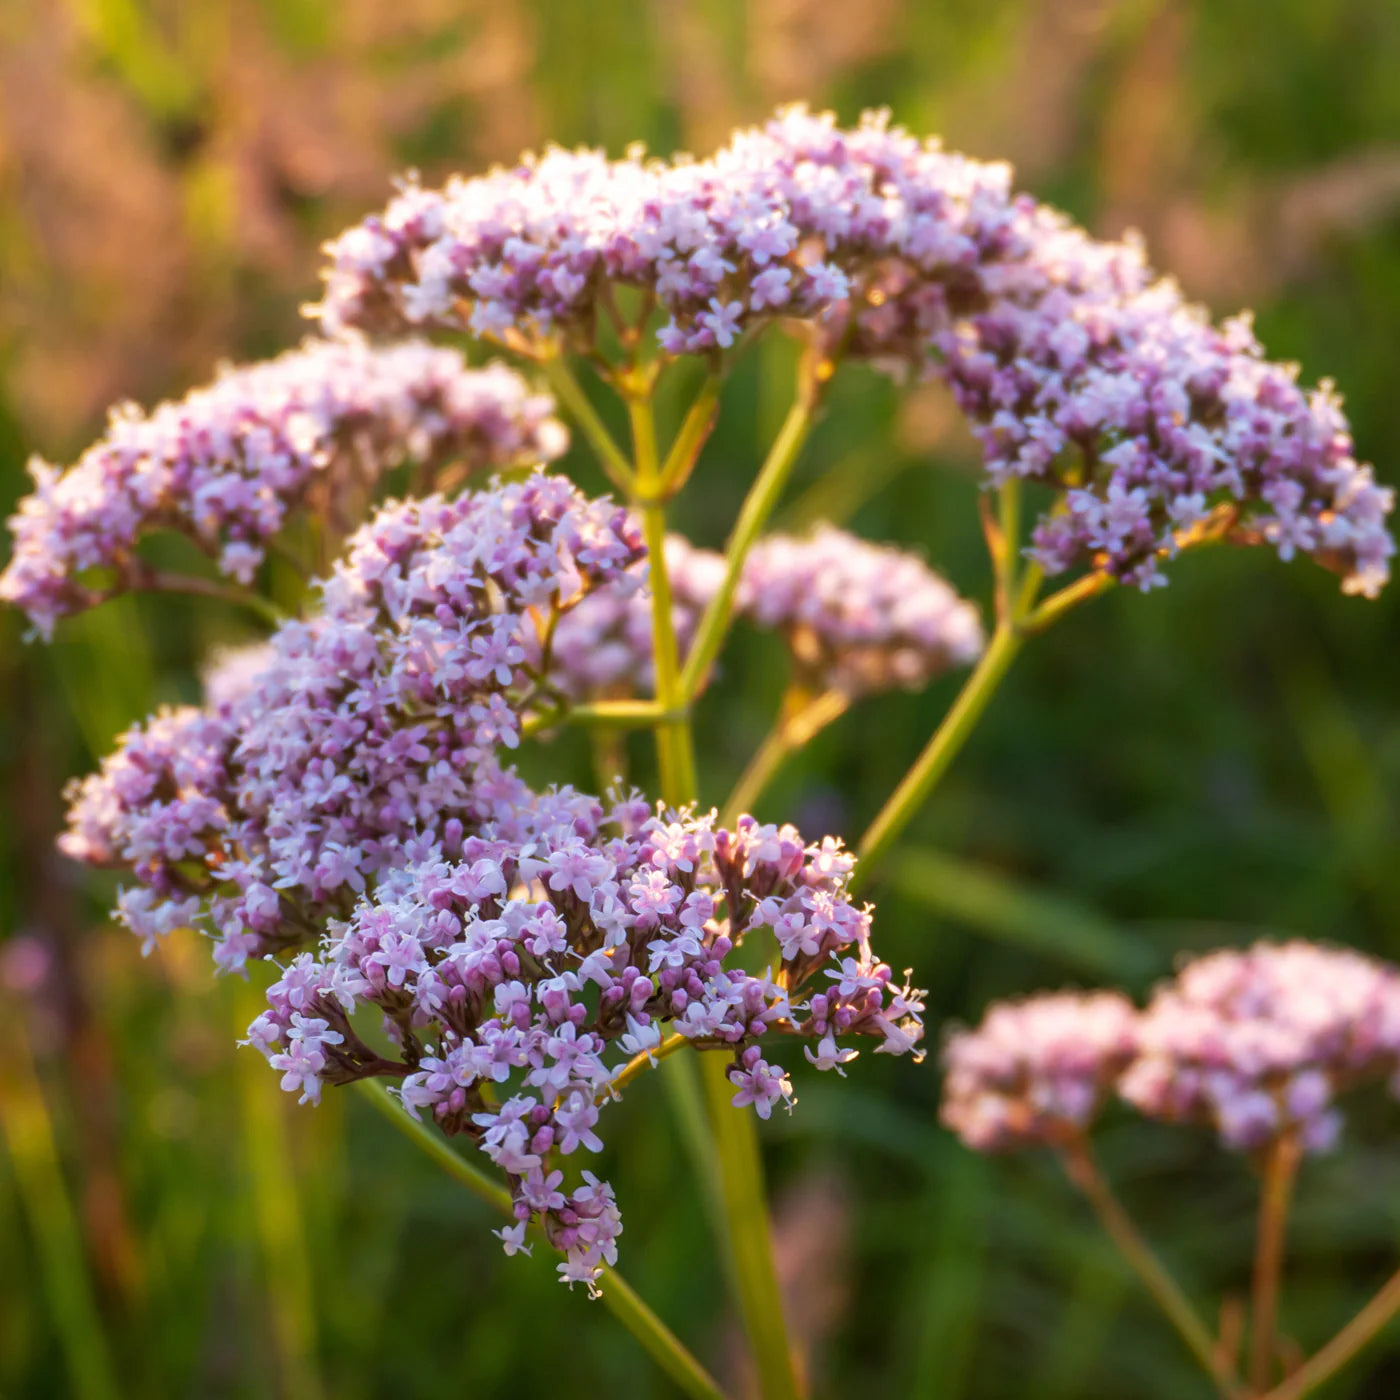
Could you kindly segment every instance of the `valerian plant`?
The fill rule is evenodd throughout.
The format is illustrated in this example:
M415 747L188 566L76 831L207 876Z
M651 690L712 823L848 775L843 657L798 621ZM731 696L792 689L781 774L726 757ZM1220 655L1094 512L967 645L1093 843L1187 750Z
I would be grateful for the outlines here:
M303 1102L357 1082L399 1127L500 1212L506 1251L557 1250L560 1277L600 1296L689 1395L721 1394L701 1364L615 1273L623 1218L613 1185L586 1169L613 1099L663 1059L698 1053L735 1299L764 1396L794 1397L806 1388L782 1315L753 1119L795 1101L780 1054L844 1076L861 1049L920 1057L922 993L878 958L863 884L936 785L1026 641L1110 586L1161 587L1177 554L1206 543L1265 544L1334 569L1346 591L1375 597L1389 576L1391 495L1356 458L1336 394L1265 358L1245 317L1217 326L1150 270L1135 242L1100 242L1010 186L1009 168L952 155L869 114L853 129L794 107L705 160L554 150L432 191L408 180L386 208L328 244L320 340L145 414L123 407L102 439L65 473L39 462L0 589L41 633L122 590L178 590L247 605L270 625L267 642L214 660L203 706L163 711L124 735L99 772L73 786L64 851L129 873L117 915L148 944L187 926L205 931L221 969L274 968L248 1040ZM1003 1007L948 1043L947 1123L980 1151L1043 1143L1057 1149L1223 1393L1262 1396L1277 1379L1273 1326L1284 1213L1296 1160L1335 1137L1334 1095L1373 1072L1395 1073L1400 1017L1394 973L1349 955L1293 947L1206 959L1140 1014L1116 992ZM837 374L862 360L902 381L937 378L951 389L984 453L983 529L994 567L993 628L919 557L828 528L798 539L764 533ZM1155 1117L1208 1122L1264 1166L1251 1364L1243 1379L1109 1193L1086 1145L1092 1116L1113 1092ZM747 815L781 762L866 696L972 667L948 713L852 852ZM765 333L801 343L793 403L719 554L671 533L670 507L697 468L733 364ZM700 808L691 724L733 620L739 616L775 635L789 683L771 734L719 811ZM523 781L509 755L568 726L654 732L659 791L632 791L599 742L601 795ZM621 499L594 500L543 468L567 443L557 412L586 438ZM1300 1396L1400 1305L1391 1284L1368 1316L1271 1393ZM157 531L181 532L209 561L185 574L155 569L142 546ZM672 376L699 386L671 442L659 441L655 397ZM515 362L479 369L421 336L469 336ZM615 439L593 401L603 391L621 399L631 440ZM1022 484L1047 487L1050 503L1027 529ZM290 612L283 564L306 583Z

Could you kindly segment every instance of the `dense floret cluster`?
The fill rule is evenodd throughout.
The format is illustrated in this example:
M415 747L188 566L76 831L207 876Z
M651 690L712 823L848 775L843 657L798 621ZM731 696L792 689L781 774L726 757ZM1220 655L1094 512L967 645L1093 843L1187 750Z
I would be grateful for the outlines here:
M972 161L917 140L873 113L852 131L795 107L704 160L661 161L555 149L477 178L454 179L438 192L408 184L385 210L332 242L322 315L325 326L393 330L442 325L529 349L590 346L615 284L633 287L666 318L657 335L663 352L717 356L776 318L810 320L845 354L945 378L970 419L994 483L1022 477L1059 488L1067 509L1040 519L1034 552L1049 574L1083 564L1144 588L1163 582L1159 561L1199 530L1272 543L1283 558L1307 552L1342 573L1346 590L1374 596L1388 577L1391 496L1354 457L1347 424L1330 385L1310 394L1296 384L1297 367L1266 362L1246 317L1216 327L1169 282L1155 279L1136 244L1097 242L1053 210L1011 192L1009 167Z
M15 541L14 556L0 580L0 597L21 607L46 637L58 619L127 589L157 585L158 579L136 550L144 535L159 528L182 532L210 555L222 574L247 583L291 511L307 505L340 534L359 524L383 473L409 460L429 479L448 463L469 472L552 460L568 442L549 399L533 393L517 374L502 366L470 370L458 352L411 341L381 350L351 339L309 344L264 364L225 369L212 384L145 414L129 404L114 412L105 435L65 472L37 459L30 465L36 488L9 522Z
M211 710L167 713L127 734L100 771L75 786L64 850L81 860L132 867L140 884L122 896L121 917L146 940L185 924L205 902L224 966L312 939L331 915L345 916L376 872L420 858L438 842L452 843L489 813L498 748L517 743L521 713L533 702L537 681L519 639L525 627L543 629L594 586L623 578L642 552L626 513L604 501L588 502L565 479L538 474L525 481L447 501L434 497L385 507L352 538L346 556L322 587L322 608L307 621L288 622L272 637L266 666L232 688L228 701Z
M812 689L831 689L853 697L894 688L918 689L949 667L971 664L981 652L984 640L978 610L916 556L895 548L870 544L847 532L826 525L805 538L778 535L759 541L746 560L736 600L739 612L759 626L782 632L802 680Z
M946 1075L941 1120L975 1150L994 1151L1060 1142L1085 1130L1135 1050L1137 1013L1128 999L1116 992L1048 994L992 1006L978 1029L950 1035L944 1053Z
M1395 1077L1400 1069L1400 970L1353 952L1295 941L1212 953L1187 963L1174 980L1160 987L1141 1013L1118 993L1050 994L993 1006L978 1029L956 1033L947 1042L943 1120L972 1148L985 1151L1070 1140L1086 1130L1110 1089L1147 1116L1212 1126L1229 1149L1257 1150L1289 1134L1305 1152L1330 1148L1342 1126L1335 1097L1363 1081Z
M553 636L548 677L568 699L581 700L610 696L651 695L654 685L652 595L643 585L649 564L636 565L637 579L596 590L560 619ZM666 537L665 552L672 607L672 622L682 658L688 650L705 607L718 591L725 572L724 556L696 547L677 534Z
M1229 1147L1254 1150L1286 1132L1296 1133L1303 1148L1316 1151L1332 1146L1342 1122L1333 1098L1363 1079L1392 1076L1400 1064L1400 970L1355 953L1296 941L1281 945L1261 944L1244 951L1223 950L1188 963L1174 981L1156 992L1138 1022L1139 1055L1119 1084L1123 1097L1149 1116L1210 1124Z
M783 636L801 685L813 691L834 690L852 698L896 687L918 688L949 667L972 663L981 652L984 638L977 610L912 553L876 545L826 525L805 537L776 534L760 539L744 562L735 599L736 615ZM561 620L552 641L550 678L571 699L652 693L652 603L648 590L611 587L597 590ZM665 543L673 620L681 657L685 657L703 611L721 587L724 557L695 547L673 533Z
M302 954L286 968L249 1035L282 1074L284 1087L314 1101L322 1086L380 1074L400 1077L403 1102L452 1134L466 1134L508 1176L518 1224L502 1232L508 1248L521 1248L532 1217L565 1255L562 1277L591 1284L604 1263L614 1263L620 1223L610 1187L588 1171L565 1178L574 1152L599 1152L598 1119L629 1064L658 1052L665 1029L695 1045L731 1052L735 1105L752 1104L762 1118L792 1099L792 1082L759 1045L760 1038L802 1036L806 1057L820 1069L839 1069L858 1052L841 1041L853 1035L875 1038L877 1052L914 1052L922 1031L920 994L898 983L869 950L870 915L844 893L853 860L834 840L807 847L795 830L741 819L735 831L713 830L712 818L655 810L634 795L610 807L567 789L535 797L516 785L511 840L476 835L388 876L343 925L334 925L319 955ZM747 971L729 956L744 938L762 930L775 938L779 961L762 972ZM373 1008L401 1058L387 1060L363 1041L351 1015Z

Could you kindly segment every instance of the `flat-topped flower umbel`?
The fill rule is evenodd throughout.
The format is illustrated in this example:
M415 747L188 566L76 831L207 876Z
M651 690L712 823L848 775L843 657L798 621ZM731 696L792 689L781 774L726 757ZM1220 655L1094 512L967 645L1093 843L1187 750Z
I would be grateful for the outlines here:
M1298 387L1296 367L1266 361L1245 317L1218 328L1147 267L1138 244L1097 242L1051 209L1011 192L1009 167L958 157L869 115L853 130L795 107L704 160L658 160L555 149L480 177L454 179L438 192L409 184L385 210L330 243L322 324L396 333L434 326L461 329L535 355L593 348L604 318L640 335L658 310L660 352L719 360L742 339L779 319L808 321L843 356L946 379L971 422L993 484L1014 478L1045 482L1062 492L1063 510L1041 517L1033 552L1049 574L1083 564L1146 588L1163 581L1159 560L1202 534L1270 542L1284 559L1304 552L1339 570L1347 590L1374 596L1389 575L1391 496L1354 457L1346 422L1330 385L1311 393ZM618 286L641 293L641 311L629 322L613 301Z
M221 573L247 584L292 511L308 507L341 535L359 523L382 475L409 460L429 482L442 466L473 473L554 459L565 449L568 435L552 415L553 405L504 365L470 370L458 352L410 341L383 350L352 339L311 343L267 363L224 369L212 384L145 414L129 404L114 411L106 434L65 473L37 459L30 466L37 486L9 523L15 539L15 554L0 580L0 597L21 607L46 637L57 619L95 604L117 592L163 584L135 550L145 534L162 529L184 533L211 555Z

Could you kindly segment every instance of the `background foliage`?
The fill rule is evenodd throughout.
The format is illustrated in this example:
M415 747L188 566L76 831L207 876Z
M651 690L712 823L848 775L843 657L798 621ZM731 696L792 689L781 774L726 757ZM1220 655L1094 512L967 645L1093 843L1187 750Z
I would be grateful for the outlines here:
M804 98L852 118L870 104L976 155L1014 159L1020 183L1107 234L1141 227L1156 260L1220 313L1253 303L1266 345L1345 387L1361 451L1393 482L1400 440L1400 9L1385 0L861 0L201 0L4 0L0 29L0 505L21 495L29 450L68 461L97 430L107 401L181 393L223 357L257 357L298 339L322 239L383 199L392 171L472 169L548 140L704 150L783 99ZM60 1276L46 1296L38 1261L73 1228L126 1392L146 1396L663 1396L666 1387L604 1314L554 1284L548 1263L503 1259L481 1208L339 1093L313 1113L281 1097L259 1058L233 1049L254 992L213 981L202 948L177 939L150 960L102 921L108 893L52 854L61 785L155 703L196 695L195 660L212 642L239 639L242 620L168 600L121 602L66 627L52 649L22 645L18 619L0 618L0 1088L11 1151L0 1160L0 1395L69 1395L57 1327L89 1291ZM1371 606L1340 597L1333 577L1256 552L1207 551L1184 561L1163 593L1100 600L1032 648L877 889L882 954L932 988L932 1023L978 1015L988 998L1052 985L1117 979L1140 991L1181 951L1290 931L1400 957L1395 801L1400 770L1400 593ZM937 1072L866 1060L846 1084L798 1076L799 1110L766 1129L783 1265L824 1396L870 1383L895 1396L1197 1396L1203 1387L1048 1161L974 1159L936 1126ZM851 373L808 452L784 523L831 515L878 539L908 542L985 599L971 448L944 396ZM627 1274L699 1352L733 1377L734 1330L708 1244L702 1196L659 1084L641 1084L614 1135ZM1322 1341L1391 1268L1400 1227L1398 1112L1378 1101L1337 1155L1305 1169L1283 1328L1309 1346ZM1248 1169L1189 1133L1114 1120L1104 1145L1126 1196L1189 1284L1227 1307L1244 1282L1251 1232ZM881 698L837 724L769 793L761 812L854 836L904 769L952 693L947 680L926 695ZM746 363L678 517L700 541L718 543L786 403L782 347ZM737 637L702 714L702 786L717 801L764 730L782 684L757 638ZM1392 1336L1327 1394L1382 1397L1400 1384L1400 1342Z

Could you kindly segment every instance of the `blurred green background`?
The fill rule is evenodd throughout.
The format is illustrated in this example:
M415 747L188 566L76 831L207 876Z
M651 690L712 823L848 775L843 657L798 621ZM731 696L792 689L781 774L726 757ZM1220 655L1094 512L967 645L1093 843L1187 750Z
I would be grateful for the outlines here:
M1266 346L1345 389L1361 453L1394 482L1400 434L1400 9L1392 0L861 0L0 0L0 505L22 495L29 451L71 461L117 397L149 402L204 380L217 360L273 353L304 333L298 304L316 294L317 243L383 200L393 171L474 169L548 140L706 150L780 101L802 98L851 118L871 104L974 155L1013 159L1020 184L1109 235L1140 227L1156 261L1220 314L1253 304ZM23 645L17 617L0 621L0 1090L10 1151L0 1153L0 1397L77 1394L59 1339L93 1298L124 1395L214 1397L658 1396L673 1393L602 1310L557 1286L547 1260L504 1259L483 1210L344 1094L299 1111L253 1054L233 1048L256 992L213 980L202 947L176 939L149 960L103 917L111 891L53 854L63 780L92 766L118 731L160 702L196 696L196 660L212 642L239 639L241 619L169 600L127 600L66 626L53 648ZM1114 980L1141 991L1182 951L1287 931L1400 957L1400 872L1394 819L1400 766L1400 600L1344 600L1332 576L1258 552L1209 551L1180 561L1167 591L1102 599L1032 648L877 888L881 954L931 988L931 1025L978 1015L992 996ZM764 1128L783 1266L821 1396L1194 1397L1207 1390L1048 1161L975 1159L936 1126L937 1070L865 1059L844 1083L796 1070L799 1109ZM787 524L829 514L875 538L908 542L985 600L973 454L946 397L854 373L840 383L786 507ZM615 1112L607 1161L625 1213L624 1271L705 1361L743 1387L699 1192L660 1085L642 1081ZM1283 1330L1311 1350L1393 1269L1400 1240L1400 1109L1379 1099L1354 1113L1342 1151L1305 1169L1291 1248ZM1252 1181L1205 1136L1111 1119L1104 1150L1127 1200L1208 1310L1236 1305L1251 1248ZM846 717L773 787L760 813L855 836L897 779L950 698L950 680L925 695L885 697ZM696 539L718 542L786 405L782 347L752 357L726 391L724 420L676 517ZM718 800L767 726L783 682L758 637L737 637L700 718L704 796ZM1391 1334L1326 1393L1383 1398L1400 1390L1400 1336ZM586 780L581 753L565 747L549 771ZM46 1258L82 1258L81 1274L40 1268Z

